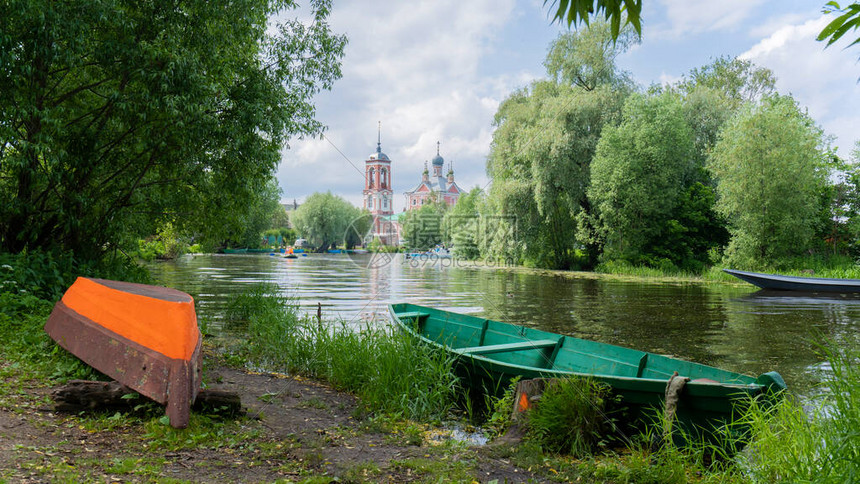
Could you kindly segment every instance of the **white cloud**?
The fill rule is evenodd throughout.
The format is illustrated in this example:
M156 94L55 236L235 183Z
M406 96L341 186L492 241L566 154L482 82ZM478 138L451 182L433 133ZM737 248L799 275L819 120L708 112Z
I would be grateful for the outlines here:
M682 36L712 31L725 31L729 32L738 30L746 19L750 17L758 6L763 4L763 0L660 0L659 4L664 8L657 16L652 9L651 13L658 22L654 26L646 23L646 27L656 27L648 35L657 38L677 38ZM665 25L659 22L665 17Z
M859 134L856 127L860 125L860 86L856 83L860 75L860 66L857 62L860 49L841 49L836 46L825 49L825 43L816 41L816 36L831 18L827 16L822 15L801 23L785 25L753 46L739 57L750 60L756 64L771 69L777 77L777 88L780 92L792 94L802 106L808 107L809 113L828 133L836 136L840 155L846 158Z
M399 3L375 2L343 2L336 5L331 18L332 30L347 34L349 41L343 63L344 78L335 83L333 91L319 95L316 100L320 120L329 126L325 140L295 140L284 154L278 177L285 192L284 199L302 198L315 191L330 190L356 203L360 202L363 178L350 164L362 170L366 157L376 149L377 121L382 121L382 149L393 161L393 182L397 205L402 204L402 192L418 183L424 161L435 156L436 140L441 141L441 154L449 161L453 160L457 181L463 187L486 183L484 163L491 139L491 122L499 103L515 88L535 78L532 72L508 69L505 73L484 78L478 73L486 56L493 52L505 25L514 17L514 0L460 2L453 0L428 1Z
M659 77L659 81L660 85L667 86L673 85L678 83L683 80L683 76L678 76L670 74L663 72Z

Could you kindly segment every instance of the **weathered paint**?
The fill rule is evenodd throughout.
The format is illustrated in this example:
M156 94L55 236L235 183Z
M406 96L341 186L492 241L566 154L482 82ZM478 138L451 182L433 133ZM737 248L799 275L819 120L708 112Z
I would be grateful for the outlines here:
M172 427L181 428L188 426L190 408L200 388L201 375L199 361L202 342L193 310L193 301L189 295L172 289L113 281L86 279L84 284L78 285L80 277L69 291L88 300L87 304L76 306L83 312L98 306L93 294L110 294L109 300L110 308L99 308L91 312L99 321L68 306L65 298L56 304L45 325L45 331L61 346L97 370L153 400L167 406L166 411ZM188 357L172 357L163 353L164 345L147 343L170 340L186 339L172 348L191 347L190 351L181 350L180 354ZM159 310L140 311L149 299ZM123 306L123 297L116 292L127 292L132 303ZM145 337L154 331L163 332L157 338L149 340ZM184 305L178 310L172 310L164 304ZM191 319L187 309L189 302L192 306ZM108 293L100 287L107 287L113 291ZM151 321L150 317L159 317L159 321ZM128 316L127 311L136 311L134 315ZM91 291L94 285L102 286Z

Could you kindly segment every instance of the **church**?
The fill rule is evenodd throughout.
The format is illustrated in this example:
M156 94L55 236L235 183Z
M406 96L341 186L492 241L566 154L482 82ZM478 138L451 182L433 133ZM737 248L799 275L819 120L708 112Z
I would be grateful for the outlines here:
M444 177L442 173L445 159L440 155L440 143L437 141L437 153L431 162L433 171L431 177L426 161L421 181L416 187L409 191L405 192L406 198L406 205L405 210L415 210L434 199L439 203L444 203L449 207L455 205L461 194L461 190L454 180L454 173L450 162L448 171Z
M363 192L363 207L369 211L372 217L372 224L366 243L375 239L386 245L399 245L401 228L397 218L394 214L392 182L392 161L381 149L381 131L380 129L376 151L370 154L365 161L365 186ZM406 206L403 211L417 209L434 199L439 203L444 203L450 207L455 205L461 194L461 190L454 180L453 167L449 164L447 175L442 175L444 160L440 154L440 143L437 141L437 153L431 162L433 171L432 177L426 163L420 183L412 190L406 192Z
M381 132L378 140L376 152L369 155L365 162L365 186L363 192L363 207L369 211L372 217L372 225L366 241L367 243L375 239L384 245L399 245L400 233L400 228L399 224L394 216L393 203L391 160L381 149Z

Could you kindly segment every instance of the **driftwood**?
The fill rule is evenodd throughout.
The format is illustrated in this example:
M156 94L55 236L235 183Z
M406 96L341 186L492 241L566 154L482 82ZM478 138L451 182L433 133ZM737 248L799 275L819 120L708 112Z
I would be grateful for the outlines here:
M116 381L105 382L101 381L71 380L66 384L53 390L51 396L55 403L55 410L61 412L76 412L88 410L132 410L138 405L149 400ZM216 412L220 414L233 415L241 413L241 402L238 393L220 390L208 389L200 389L192 407L194 410Z

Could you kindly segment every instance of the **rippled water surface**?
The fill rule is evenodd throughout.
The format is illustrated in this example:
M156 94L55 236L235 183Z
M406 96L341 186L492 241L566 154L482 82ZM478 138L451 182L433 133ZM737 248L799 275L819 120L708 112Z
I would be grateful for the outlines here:
M716 284L671 284L579 279L484 268L459 267L450 260L409 262L400 255L376 257L369 255L312 254L295 260L268 255L201 255L184 257L176 261L154 263L150 266L159 282L194 295L199 316L215 329L220 328L219 313L229 296L259 282L275 283L285 294L294 295L304 311L315 312L319 303L325 317L341 319L354 324L388 324L386 306L393 302L410 302L548 330L558 333L674 356L753 375L772 370L779 371L792 389L801 394L809 394L825 369L816 355L813 340L817 334L840 342L855 337L860 326L860 298L841 295L828 296L762 292L751 286L732 286Z

